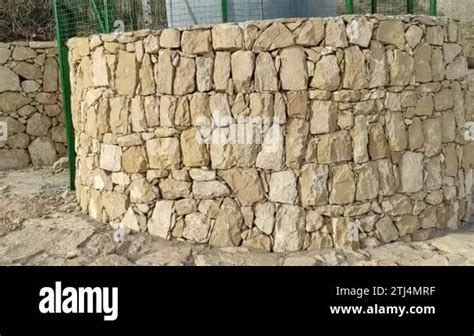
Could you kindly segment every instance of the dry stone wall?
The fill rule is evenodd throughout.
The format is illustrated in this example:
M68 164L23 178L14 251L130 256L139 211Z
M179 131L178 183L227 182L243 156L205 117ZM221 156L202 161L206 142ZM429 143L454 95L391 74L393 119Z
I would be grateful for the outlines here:
M143 231L167 239L182 239L217 246L244 246L278 252L326 248L357 248L400 240L420 240L429 238L439 229L460 227L469 215L474 145L465 138L465 123L474 117L466 112L467 66L455 21L421 17L348 16L336 18L260 22L134 32L119 36L105 35L69 40L73 97L73 113L77 139L77 194L83 210L93 217L127 231Z
M66 154L66 143L61 98L59 90L57 54L55 42L14 42L12 43L0 43L0 170L24 168L31 164L35 166L45 166L52 165L58 158Z

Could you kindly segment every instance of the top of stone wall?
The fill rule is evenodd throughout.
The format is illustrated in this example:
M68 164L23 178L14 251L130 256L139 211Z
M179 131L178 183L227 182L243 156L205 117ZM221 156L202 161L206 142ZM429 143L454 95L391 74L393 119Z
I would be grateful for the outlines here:
M115 33L107 34L94 34L89 37L92 41L98 37L105 42L114 42L127 43L131 42L136 38L145 37L151 33L158 34L164 32L168 32L172 30L178 31L203 30L221 26L239 26L245 30L252 26L257 26L260 30L276 22L288 25L293 25L295 30L304 22L308 21L321 20L327 22L341 19L348 23L357 17L364 17L370 20L382 21L389 20L400 20L406 23L421 24L428 26L445 25L451 22L459 23L458 19L440 16L434 17L422 15L393 15L371 14L365 15L345 15L332 17L290 18L285 18L255 21L233 22L217 24L207 24L168 28L158 30L144 29L137 31L127 32L120 34ZM75 37L69 40L71 45L75 45L75 41L80 40L84 40L84 37Z

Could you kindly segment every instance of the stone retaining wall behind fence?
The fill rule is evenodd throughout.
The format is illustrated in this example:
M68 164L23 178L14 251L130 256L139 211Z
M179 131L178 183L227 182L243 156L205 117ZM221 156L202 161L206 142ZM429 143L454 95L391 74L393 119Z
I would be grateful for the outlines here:
M450 20L421 17L400 17L366 16L358 17L262 22L189 28L182 30L142 31L120 36L105 35L74 39L69 42L73 93L73 111L77 140L77 194L83 210L95 218L132 231L144 231L168 239L182 239L219 246L249 246L279 252L321 248L370 246L393 241L427 239L440 228L458 228L469 215L474 145L464 139L465 122L474 119L465 107L467 65L456 23Z
M0 43L0 170L24 168L31 164L38 166L52 165L58 158L66 154L66 143L61 98L59 90L57 54L55 42L16 42L12 43Z

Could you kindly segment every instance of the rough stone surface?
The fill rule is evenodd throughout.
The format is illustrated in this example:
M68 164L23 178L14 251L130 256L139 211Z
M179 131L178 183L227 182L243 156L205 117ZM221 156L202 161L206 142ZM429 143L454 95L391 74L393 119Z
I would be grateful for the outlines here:
M283 253L336 247L346 249L369 248L397 240L408 242L428 238L444 227L459 228L468 219L473 146L463 133L473 114L467 102L471 98L466 83L467 68L466 55L452 20L420 17L349 16L344 18L298 19L204 26L130 33L125 41L99 37L71 41L72 104L78 157L77 195L82 209L95 218L116 228L121 223L134 232L148 232L168 240L185 240L226 249L222 255L183 254L180 262L206 265L231 257L234 264L242 263L237 251L244 249ZM11 150L24 150L40 137L52 136L54 151L64 150L64 136L61 132L61 101L55 91L45 93L43 80L52 74L53 62L45 75L46 57L35 56L5 66L18 78L20 91L0 91L0 121L6 121L9 139L0 142L0 149L11 158ZM315 263L316 259L292 255L280 264ZM32 79L18 75L23 71Z

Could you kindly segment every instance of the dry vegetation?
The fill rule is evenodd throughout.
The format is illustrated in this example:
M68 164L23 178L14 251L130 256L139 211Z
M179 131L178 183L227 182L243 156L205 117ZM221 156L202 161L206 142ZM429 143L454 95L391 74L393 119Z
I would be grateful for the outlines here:
M55 36L55 27L52 3L52 0L1 0L0 5L0 41L5 42L17 40L54 40Z

